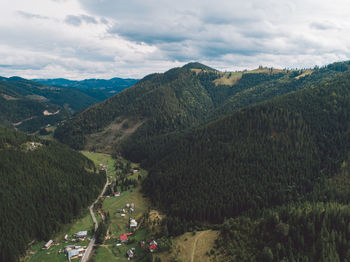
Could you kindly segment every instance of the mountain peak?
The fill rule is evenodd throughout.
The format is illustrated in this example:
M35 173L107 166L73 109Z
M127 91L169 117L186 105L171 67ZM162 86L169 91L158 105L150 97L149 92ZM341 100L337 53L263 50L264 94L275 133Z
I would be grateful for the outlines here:
M210 71L218 71L215 69L205 65L198 62L191 62L183 66L183 68L192 69L200 69Z

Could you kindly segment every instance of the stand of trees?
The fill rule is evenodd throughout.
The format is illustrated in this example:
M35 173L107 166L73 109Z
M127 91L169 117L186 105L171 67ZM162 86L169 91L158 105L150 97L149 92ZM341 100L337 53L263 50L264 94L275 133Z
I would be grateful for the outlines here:
M152 155L153 165L143 186L146 193L162 208L170 215L192 220L222 222L225 217L234 217L244 214L254 217L260 216L265 208L309 200L315 201L324 198L325 189L328 185L326 181L337 173L342 163L348 157L350 145L350 88L349 90L350 74L346 73L341 77L334 78L317 87L306 89L286 96L280 97L265 103L244 109L221 119L183 133L171 135L161 143L157 144L158 148ZM333 198L338 193L332 193Z
M19 256L24 252L29 242L33 240L47 241L54 233L59 231L62 224L71 222L98 194L102 188L106 178L97 174L93 163L81 154L70 149L66 146L52 141L46 141L11 130L0 128L0 214L0 261L18 261Z

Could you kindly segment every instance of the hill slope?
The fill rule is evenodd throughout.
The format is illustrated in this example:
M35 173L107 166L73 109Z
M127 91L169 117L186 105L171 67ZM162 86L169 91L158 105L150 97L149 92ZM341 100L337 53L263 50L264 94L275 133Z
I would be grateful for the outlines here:
M226 117L180 134L170 135L163 143L158 143L151 157L153 166L143 187L151 198L170 214L192 220L209 220L218 223L226 217L231 217L243 214L258 215L266 208L298 201L324 199L325 180L335 175L350 153L350 73L346 72L318 86L314 86L270 101L235 112Z
M106 178L94 172L95 168L93 163L82 155L61 144L41 140L33 136L29 136L12 130L0 128L0 176L1 180L0 189L1 194L0 209L0 261L17 261L19 256L23 253L28 243L32 240L48 240L50 236L59 230L61 224L69 222L99 194Z
M71 81L63 79L41 81L43 84L16 77L6 78L1 77L0 80L0 125L8 127L14 126L22 131L33 132L48 124L52 125L65 119L72 114L101 101L117 93L133 84L137 80L116 78L109 80L101 80L95 79L80 81ZM50 86L46 84L59 83L66 86Z
M270 99L293 91L298 90L319 82L337 73L334 69L320 70L310 75L299 76L304 75L303 71L294 71L267 69L262 68L258 70L238 73L222 73L197 63L191 63L181 68L172 69L163 74L156 74L150 75L141 80L131 88L95 106L89 108L57 129L56 137L63 142L75 148L82 148L90 144L91 140L102 140L106 135L110 134L108 139L100 147L110 146L116 144L117 150L122 150L125 155L136 161L142 161L148 153L144 151L148 145L159 139L163 135L175 131L179 131L205 122L250 105ZM126 145L121 149L120 144ZM126 128L122 128L125 123Z

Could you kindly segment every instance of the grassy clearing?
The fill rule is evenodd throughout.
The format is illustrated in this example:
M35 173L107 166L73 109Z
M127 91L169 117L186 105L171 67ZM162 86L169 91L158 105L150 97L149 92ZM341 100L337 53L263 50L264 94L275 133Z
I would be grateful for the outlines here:
M297 79L299 79L308 75L312 74L314 71L315 70L309 69L306 70L301 74L295 77Z
M242 77L243 74L240 72L226 72L221 74L223 75L219 78L214 80L214 82L216 86L221 85L225 85L232 86L236 84Z
M205 231L200 231L195 233L189 232L177 237L173 241L173 247L171 252L165 252L159 253L155 256L158 257L163 261L172 261L176 258L184 262L210 262L212 258L207 255L214 246L214 242L217 238L220 232L211 230L207 230Z
M90 159L95 163L96 167L99 167L100 164L106 165L107 169L107 174L110 180L113 180L115 177L115 169L114 165L115 161L109 154L99 153L85 151L81 151L81 153Z

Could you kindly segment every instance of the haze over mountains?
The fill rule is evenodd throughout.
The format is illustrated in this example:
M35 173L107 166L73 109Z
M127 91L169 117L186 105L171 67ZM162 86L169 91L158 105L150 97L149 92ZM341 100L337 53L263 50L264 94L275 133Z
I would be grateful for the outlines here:
M52 80L37 80L36 82L17 77L6 78L2 77L0 80L0 124L9 127L14 126L19 129L28 132L33 132L49 124L53 125L75 113L80 111L89 106L104 100L113 95L134 84L138 80L116 78L109 80L93 80L73 81L64 79Z

